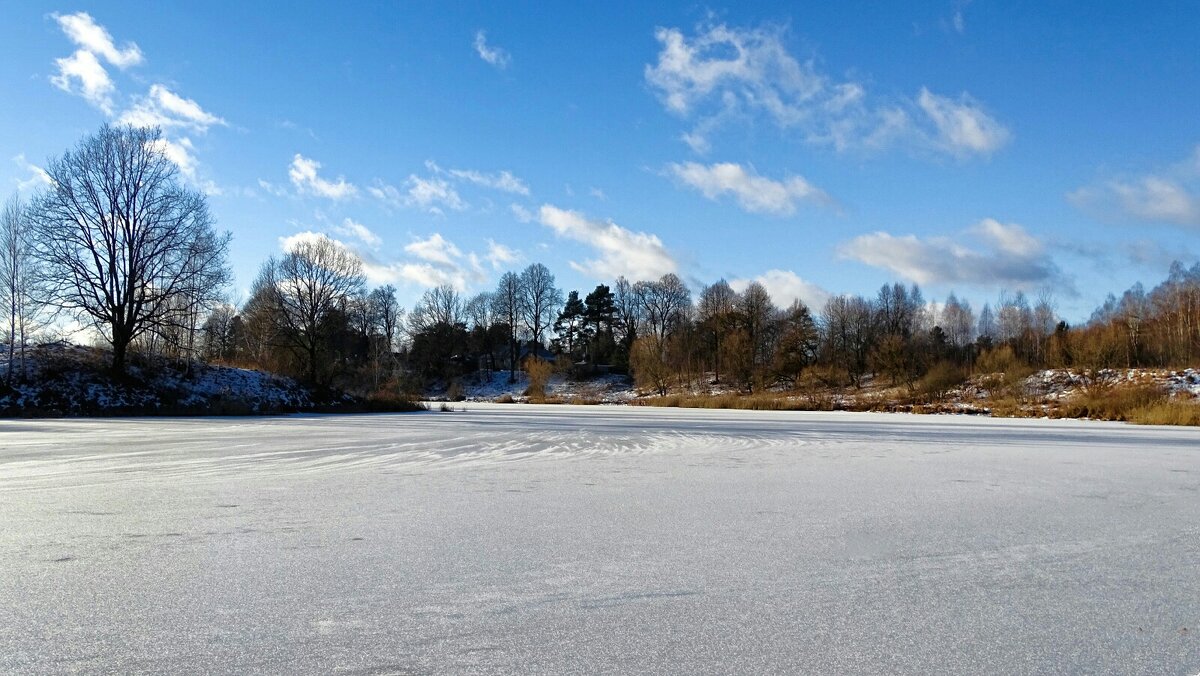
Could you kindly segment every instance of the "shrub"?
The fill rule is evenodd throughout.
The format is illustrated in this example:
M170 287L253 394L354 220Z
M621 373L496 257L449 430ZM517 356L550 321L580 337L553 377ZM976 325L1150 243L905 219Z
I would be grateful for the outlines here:
M541 403L545 401L547 393L546 389L553 370L553 365L546 361L536 357L531 357L525 361L525 368L529 381L525 394L529 397L532 403Z
M943 398L949 391L965 382L968 374L962 369L950 362L942 361L934 365L918 382L915 387L915 391L925 399L936 400Z

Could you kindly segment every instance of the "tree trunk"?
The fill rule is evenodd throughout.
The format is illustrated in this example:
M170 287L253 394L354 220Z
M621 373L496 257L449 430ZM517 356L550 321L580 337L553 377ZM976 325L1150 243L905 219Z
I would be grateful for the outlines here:
M126 358L129 339L124 336L124 332L114 329L113 334L113 350L112 371L115 375L122 376L126 373Z

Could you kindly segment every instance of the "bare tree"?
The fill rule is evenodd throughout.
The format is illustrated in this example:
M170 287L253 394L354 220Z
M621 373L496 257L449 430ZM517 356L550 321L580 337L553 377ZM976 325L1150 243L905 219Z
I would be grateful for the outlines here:
M641 320L641 311L639 302L633 291L633 285L623 275L616 280L614 287L614 302L619 325L624 329L622 341L627 349L631 347L638 334L638 326Z
M224 359L229 359L232 355L234 347L232 343L237 312L233 305L227 303L216 306L209 314L202 328L202 357L209 362Z
M489 330L493 323L493 294L489 292L481 292L468 299L464 305L464 313L471 329Z
M90 322L113 346L113 371L123 373L129 344L144 333L186 324L200 304L212 301L214 289L229 279L225 261L230 235L215 233L204 195L179 184L177 167L167 156L159 129L104 125L97 134L84 138L76 148L51 161L46 169L52 185L36 199L30 212L35 258L44 266L47 303Z
M526 296L523 290L522 278L515 272L506 272L500 279L496 291L492 294L493 312L497 320L507 324L509 333L509 359L510 381L515 379L515 373L518 359L517 342L518 323L525 314L525 300Z
M697 312L702 331L709 343L708 348L711 355L715 382L720 382L722 349L723 338L732 330L736 307L737 295L725 280L721 279L713 284L703 287L698 300Z
M408 334L413 335L424 332L438 325L446 325L451 326L462 323L464 307L462 297L452 285L445 284L426 290L421 299L414 308L408 319Z
M952 291L947 298L941 312L941 319L940 323L950 344L957 350L963 349L972 341L975 319L969 303L964 300L959 300Z
M372 317L376 323L376 327L384 337L386 349L390 353L395 350L395 342L404 314L404 310L397 300L395 287L390 284L374 289L369 296Z
M668 273L655 282L640 281L634 285L633 292L652 334L657 338L659 346L665 346L667 335L670 329L688 317L691 307L690 291L680 278L673 273Z
M765 287L761 283L754 281L738 296L737 305L749 342L750 362L756 370L769 363L773 350L779 312Z
M530 330L533 343L539 348L542 344L542 332L552 324L559 309L564 303L562 291L555 287L555 278L546 266L540 263L533 263L521 273L521 286L524 298L524 318L526 326Z
M868 357L874 342L874 326L871 304L860 296L843 296L830 297L822 312L822 327L825 338L825 348L828 352L827 359L844 370L854 386L858 388L867 369Z
M322 330L323 321L333 312L341 310L348 299L362 293L365 279L362 270L362 262L357 256L336 242L323 237L298 242L281 259L267 261L265 273L269 277L276 291L274 295L279 311L276 315L282 326L281 337L305 359L309 379L314 383L319 382L320 352L325 340Z
M32 244L27 207L18 196L14 195L4 206L0 214L0 293L7 316L8 330L8 365L5 379L11 385L14 375L14 358L19 356L22 379L26 374L25 349L29 333L35 329L34 322L40 307L36 299L38 279L36 264L31 255Z

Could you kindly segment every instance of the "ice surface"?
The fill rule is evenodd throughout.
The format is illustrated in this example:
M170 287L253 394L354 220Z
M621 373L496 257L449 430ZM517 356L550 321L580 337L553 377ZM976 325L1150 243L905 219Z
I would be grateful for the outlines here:
M1116 673L1195 674L1200 658L1200 431L1110 424L954 417L467 404L467 412L285 418L8 421L0 423L0 673L222 673Z

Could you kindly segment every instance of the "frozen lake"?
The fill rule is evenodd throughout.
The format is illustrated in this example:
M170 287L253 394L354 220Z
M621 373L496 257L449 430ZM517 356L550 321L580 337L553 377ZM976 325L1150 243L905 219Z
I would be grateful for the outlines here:
M1190 675L1200 673L1200 431L1096 423L998 420L982 418L467 404L467 412L282 418L0 421L0 672L399 673L1133 673Z

